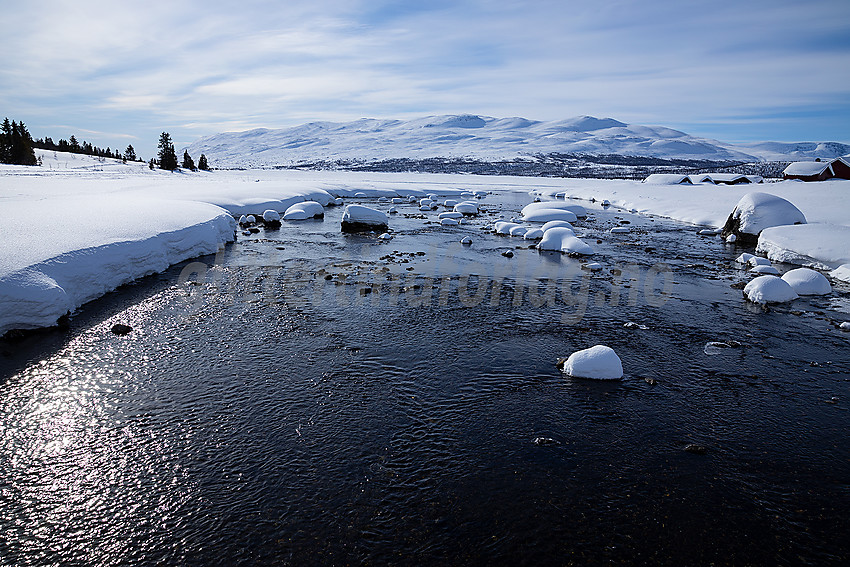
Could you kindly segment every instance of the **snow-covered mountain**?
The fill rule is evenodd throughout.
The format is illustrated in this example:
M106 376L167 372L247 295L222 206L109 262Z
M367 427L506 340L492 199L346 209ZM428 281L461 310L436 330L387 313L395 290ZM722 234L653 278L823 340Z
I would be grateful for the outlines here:
M463 114L434 116L411 120L362 119L347 123L313 122L291 128L272 130L267 129L222 133L202 138L188 148L189 153L196 156L204 152L212 166L221 168L285 166L342 160L371 162L388 159L471 158L486 161L507 160L545 154L610 154L670 159L751 161L832 157L850 153L850 146L834 143L809 143L791 144L772 142L742 145L735 145L693 136L671 128L627 124L613 119L582 116L560 121L536 121L523 118L497 118Z

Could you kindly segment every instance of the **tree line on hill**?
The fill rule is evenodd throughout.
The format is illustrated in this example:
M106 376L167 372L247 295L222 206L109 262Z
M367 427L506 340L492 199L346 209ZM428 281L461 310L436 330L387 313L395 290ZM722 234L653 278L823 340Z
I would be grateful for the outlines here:
M103 158L120 159L125 163L129 161L145 161L137 156L132 145L128 145L123 153L118 150L102 149L86 141L80 142L73 134L68 140L60 139L57 143L50 137L33 140L24 123L5 118L0 129L0 163L22 165L41 165L41 159L36 157L34 149L39 149L73 153ZM166 132L162 132L159 142L158 159L150 159L149 164L150 170L158 166L162 169L172 171L178 168L178 160L170 135ZM209 164L205 155L201 154L197 166L187 151L184 151L182 168L194 171L198 170L209 171Z

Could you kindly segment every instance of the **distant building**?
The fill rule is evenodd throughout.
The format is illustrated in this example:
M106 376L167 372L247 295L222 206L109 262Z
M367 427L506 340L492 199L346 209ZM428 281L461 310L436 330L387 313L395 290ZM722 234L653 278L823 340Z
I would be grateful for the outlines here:
M684 175L676 174L650 174L644 181L645 183L670 185L681 184L699 184L703 183L735 185L739 184L762 183L763 177L756 175L749 175L725 173L705 173L703 174Z
M833 160L819 161L793 162L784 170L783 175L784 179L797 179L805 181L822 181L833 178L850 179L850 158L842 157Z

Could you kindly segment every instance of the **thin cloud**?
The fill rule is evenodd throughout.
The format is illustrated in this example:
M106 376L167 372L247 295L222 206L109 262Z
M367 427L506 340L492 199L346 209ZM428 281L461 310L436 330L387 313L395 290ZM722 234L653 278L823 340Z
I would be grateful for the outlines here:
M677 126L707 124L713 134L725 123L729 139L758 134L765 109L777 109L774 125L761 131L775 137L781 123L785 139L847 139L850 111L850 79L844 71L850 60L850 2L823 0L802 4L787 1L707 2L550 1L529 4L509 1L434 2L420 5L398 2L314 0L310 2L151 2L127 6L95 0L76 7L54 0L36 3L13 0L4 8L5 34L0 37L0 50L17 54L0 68L0 104L9 115L25 120L37 136L42 125L69 122L111 138L116 130L145 139L168 129L177 140L247 126L283 127L307 120L348 120L363 117L405 117L441 113L474 112L498 116L521 115L537 119L559 119L583 113L610 116L626 121ZM785 109L835 114L832 122Z

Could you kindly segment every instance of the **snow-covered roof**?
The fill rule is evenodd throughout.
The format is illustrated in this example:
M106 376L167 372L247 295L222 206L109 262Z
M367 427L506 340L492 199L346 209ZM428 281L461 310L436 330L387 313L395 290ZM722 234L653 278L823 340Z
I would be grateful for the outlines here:
M787 166L783 173L786 175L809 176L819 175L825 171L832 163L829 161L816 162L802 161L800 162L793 162Z
M662 184L668 184L668 185L685 183L688 184L692 183L692 182L687 175L671 174L650 174L644 181L645 183Z
M729 173L705 173L703 174L693 174L688 176L691 182L695 184L708 182L713 183L726 183L730 184L745 183L762 183L763 177L756 175L749 175Z

